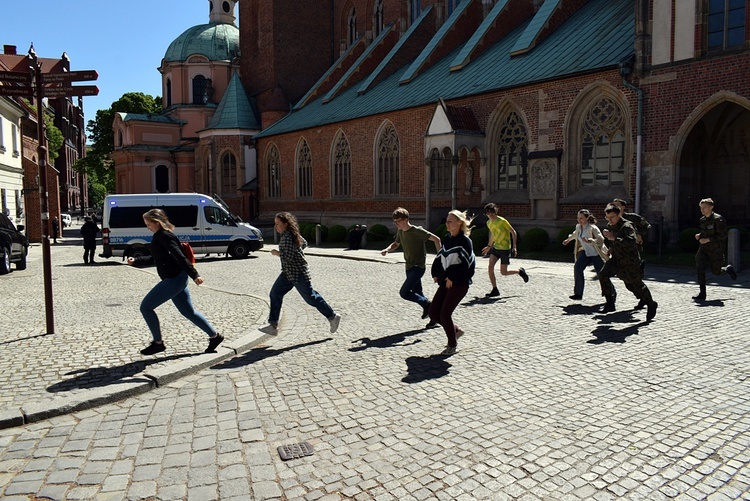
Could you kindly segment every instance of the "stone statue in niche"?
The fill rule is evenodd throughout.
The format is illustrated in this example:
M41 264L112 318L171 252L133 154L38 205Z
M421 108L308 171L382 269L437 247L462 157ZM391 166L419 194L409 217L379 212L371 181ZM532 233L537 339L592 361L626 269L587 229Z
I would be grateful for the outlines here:
M468 162L465 173L465 194L469 195L472 191L473 177L474 170L473 169L472 162Z

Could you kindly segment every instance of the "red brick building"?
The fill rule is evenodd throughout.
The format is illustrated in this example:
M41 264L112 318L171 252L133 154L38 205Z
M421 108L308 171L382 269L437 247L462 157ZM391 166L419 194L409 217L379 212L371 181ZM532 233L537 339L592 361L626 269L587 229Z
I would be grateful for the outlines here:
M433 229L452 206L477 210L488 201L498 203L517 228L541 226L552 230L572 223L577 209L587 206L601 216L603 206L615 196L632 200L634 208L662 227L674 241L680 229L697 224L697 201L710 195L731 224L750 225L750 50L750 11L746 3L660 0L521 0L325 1L311 13L302 2L253 0L240 2L241 71L248 94L257 98L264 131L255 136L261 215L270 218L278 210L291 210L304 220L344 224L386 222L393 207L405 206Z

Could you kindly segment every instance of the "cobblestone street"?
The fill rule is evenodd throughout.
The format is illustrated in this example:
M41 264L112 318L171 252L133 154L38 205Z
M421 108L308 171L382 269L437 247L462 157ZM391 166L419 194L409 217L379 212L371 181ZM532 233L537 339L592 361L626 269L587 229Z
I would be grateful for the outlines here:
M330 335L328 322L293 291L286 296L278 336L261 333L268 310L267 294L280 268L277 258L263 251L248 259L200 258L197 267L207 283L189 287L196 305L227 339L216 355L204 355L206 335L180 317L171 303L159 309L168 351L151 358L137 353L150 339L138 309L141 298L158 281L154 268L134 269L115 259L85 267L75 238L52 248L56 335L45 335L41 249L33 249L27 270L0 277L3 302L0 410L7 424L0 432L0 497L5 500L51 499L326 500L415 500L750 499L750 333L742 327L750 294L746 269L736 283L718 276L705 304L690 300L697 290L691 270L647 267L647 282L660 308L651 323L618 279L618 312L597 314L601 299L594 273L588 271L583 302L572 302L572 264L512 259L511 268L523 265L532 277L527 285L517 276L497 278L501 297L488 299L487 259L479 259L474 283L453 317L465 332L455 356L438 356L447 341L441 328L425 330L419 307L398 297L405 269L398 253L382 258L374 251L341 252L311 249L308 253L313 285L343 318L338 332ZM282 461L276 448L303 442L313 445L313 455ZM92 407L80 404L98 396L105 404ZM425 277L425 291L430 297L437 288Z

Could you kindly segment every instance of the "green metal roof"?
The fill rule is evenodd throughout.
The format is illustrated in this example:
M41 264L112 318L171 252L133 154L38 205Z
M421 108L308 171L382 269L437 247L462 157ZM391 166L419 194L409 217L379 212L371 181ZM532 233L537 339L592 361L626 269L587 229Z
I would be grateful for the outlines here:
M537 12L522 34L518 38L511 52L515 54L527 51L533 47L537 38L541 32L547 25L552 15L560 4L561 0L546 0Z
M234 24L220 23L210 23L191 27L185 31L170 44L165 54L164 59L169 62L180 61L186 61L191 55L200 54L205 56L212 61L230 61L239 55L240 51L239 38L239 30Z
M238 74L234 72L225 93L215 112L209 125L203 130L216 129L245 129L260 130L261 128L256 109L248 98L245 92Z
M184 124L188 122L176 120L166 115L154 114L130 113L121 112L117 112L120 116L123 122L134 121L140 121L164 123L175 124Z
M631 0L592 0L577 11L562 25L528 52L511 57L511 51L531 20L524 21L516 29L482 53L459 71L450 71L451 64L461 51L461 46L405 84L398 85L409 64L363 94L358 94L356 85L342 92L324 105L321 97L293 112L260 133L255 137L266 137L387 112L435 103L441 97L447 100L521 86L614 67L621 61L634 53L634 11Z

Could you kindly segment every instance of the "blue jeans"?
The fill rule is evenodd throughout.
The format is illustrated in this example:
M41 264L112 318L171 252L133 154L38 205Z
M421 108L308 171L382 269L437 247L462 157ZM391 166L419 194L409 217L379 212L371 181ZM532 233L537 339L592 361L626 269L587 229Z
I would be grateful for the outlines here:
M427 308L430 302L423 294L422 282L422 278L425 272L425 268L414 266L406 270L406 278L399 292L400 296L405 300L418 303L423 309Z
M173 303L181 314L192 322L210 336L214 335L216 331L203 315L194 309L188 289L188 274L184 271L175 277L161 280L143 299L140 306L140 310L152 334L154 341L162 341L159 319L154 310L159 306L171 299Z
M599 255L591 256L587 256L585 252L581 250L578 254L574 267L574 294L582 297L584 289L584 271L587 266L591 264L598 274L600 272L604 264L604 262Z
M270 304L269 323L277 324L279 319L283 298L292 288L296 288L306 303L317 308L318 311L329 320L336 314L321 295L312 288L310 281L303 277L298 280L293 282L289 280L283 272L282 272L274 283L270 292Z

